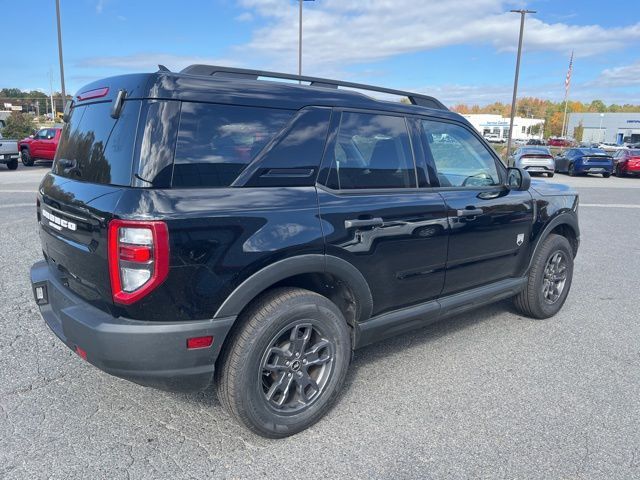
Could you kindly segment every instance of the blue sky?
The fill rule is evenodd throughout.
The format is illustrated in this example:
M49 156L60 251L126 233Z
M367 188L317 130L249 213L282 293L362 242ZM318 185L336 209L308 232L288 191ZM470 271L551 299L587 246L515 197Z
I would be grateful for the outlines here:
M510 101L520 16L507 11L523 7L539 11L527 19L519 94L561 100L564 93L564 79L572 49L575 53L571 98L586 101L598 98L608 103L640 103L640 0L529 0L319 0L304 3L304 49L303 72L307 74L382 85L434 94L448 104ZM102 77L137 71L154 71L159 62L176 71L191 63L210 63L293 72L297 71L297 0L61 0L67 91L76 91L84 84ZM3 20L3 43L1 59L0 86L49 90L49 70L54 73L54 89L59 89L54 0L0 0L0 16Z

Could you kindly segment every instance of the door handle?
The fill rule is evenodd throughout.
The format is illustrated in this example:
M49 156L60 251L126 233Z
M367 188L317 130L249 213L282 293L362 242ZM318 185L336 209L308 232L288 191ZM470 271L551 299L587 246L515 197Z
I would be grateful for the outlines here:
M468 217L482 215L483 213L483 209L481 208L468 208L464 209L458 209L457 212L457 216L460 217Z
M374 226L383 226L384 222L382 218L378 217L366 219L357 219L345 220L344 224L346 229L353 228L365 227Z

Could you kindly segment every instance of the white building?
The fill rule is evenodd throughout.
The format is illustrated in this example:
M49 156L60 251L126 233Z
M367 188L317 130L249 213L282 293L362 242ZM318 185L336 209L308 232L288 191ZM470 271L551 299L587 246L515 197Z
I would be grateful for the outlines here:
M581 141L585 143L596 143L603 142L620 144L627 143L640 143L640 112L632 113L586 113L573 113L569 114L568 123L568 132L569 136L573 135L576 128L582 126L583 132Z
M510 119L497 114L464 114L463 116L468 120L481 135L486 136L490 133L493 138L496 133L499 139L504 141L508 140ZM519 117L514 117L514 130L512 138L525 140L532 139L543 139L544 119L540 119ZM539 125L538 129L532 127Z

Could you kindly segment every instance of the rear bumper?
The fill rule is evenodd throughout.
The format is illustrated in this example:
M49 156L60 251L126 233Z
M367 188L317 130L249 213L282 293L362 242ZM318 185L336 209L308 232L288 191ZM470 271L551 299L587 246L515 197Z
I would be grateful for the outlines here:
M31 282L35 298L36 287L45 287L45 298L38 306L47 325L68 347L75 351L79 348L86 353L86 361L110 374L144 385L166 390L183 391L202 390L210 384L213 378L215 361L220 352L222 344L236 317L188 322L147 322L115 317L89 304L63 286L51 272L46 261L40 261L31 267ZM189 337L214 336L213 346L207 348L187 350L186 343Z
M575 171L578 173L613 173L613 165L581 165L579 166L575 166Z

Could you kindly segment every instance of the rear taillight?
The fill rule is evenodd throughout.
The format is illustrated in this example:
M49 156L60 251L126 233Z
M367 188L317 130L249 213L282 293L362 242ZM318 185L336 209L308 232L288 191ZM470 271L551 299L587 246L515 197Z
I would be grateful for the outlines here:
M168 231L165 223L158 221L137 221L113 220L109 223L108 236L108 258L113 301L122 304L132 304L149 293L164 281L168 273L169 256Z

